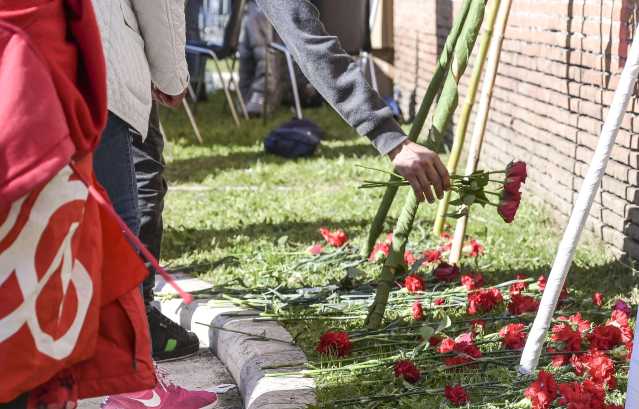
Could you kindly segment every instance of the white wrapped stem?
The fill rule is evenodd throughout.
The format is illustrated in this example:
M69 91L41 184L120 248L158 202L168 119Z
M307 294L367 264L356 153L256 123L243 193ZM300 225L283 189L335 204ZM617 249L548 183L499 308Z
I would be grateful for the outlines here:
M603 126L597 146L562 239L543 295L539 309L526 343L520 363L520 373L531 374L536 368L544 345L545 337L550 326L555 309L575 253L576 248L603 176L622 121L635 86L639 72L639 40L635 31L634 39L608 114ZM634 409L639 406L629 406ZM634 383L639 382L637 378Z
M635 327L635 335L633 343L632 358L630 365L630 369L629 373L626 403L625 409L634 409L639 408L639 332ZM638 309L636 323L639 322L639 311Z

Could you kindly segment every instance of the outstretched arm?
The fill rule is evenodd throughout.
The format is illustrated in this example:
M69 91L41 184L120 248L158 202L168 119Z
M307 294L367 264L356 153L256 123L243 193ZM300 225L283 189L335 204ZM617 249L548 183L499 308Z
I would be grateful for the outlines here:
M377 93L371 87L353 58L344 51L336 37L327 34L320 20L318 10L308 0L256 0L259 5L271 22L307 78L330 105L359 133L368 137L380 153L389 155L393 161L397 171L409 180L418 198L433 201L430 185L434 187L438 196L449 187L448 174L439 157L434 153L420 145L410 142L394 119L391 111Z

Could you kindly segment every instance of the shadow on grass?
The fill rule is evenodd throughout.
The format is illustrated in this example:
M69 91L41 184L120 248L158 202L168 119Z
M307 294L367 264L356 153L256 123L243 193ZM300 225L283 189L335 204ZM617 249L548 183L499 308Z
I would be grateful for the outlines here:
M335 226L335 220L325 220L299 221L289 221L278 223L262 223L224 229L175 228L171 226L165 228L163 240L163 257L168 259L180 257L185 253L200 249L204 250L213 246L219 249L232 247L238 236L248 237L255 242L266 239L274 243L282 236L288 236L289 242L309 242L318 239L318 226ZM339 227L347 231L365 226L369 223L368 219L339 221Z
M191 158L174 160L167 166L166 176L169 183L200 183L208 177L213 177L223 171L252 168L257 161L266 164L282 164L294 161L311 161L318 158L331 159L342 157L354 157L361 158L367 156L377 156L378 154L370 145L361 144L342 146L321 146L319 150L314 157L296 160L284 158L261 151L257 152L236 152L226 155L219 155L199 156Z

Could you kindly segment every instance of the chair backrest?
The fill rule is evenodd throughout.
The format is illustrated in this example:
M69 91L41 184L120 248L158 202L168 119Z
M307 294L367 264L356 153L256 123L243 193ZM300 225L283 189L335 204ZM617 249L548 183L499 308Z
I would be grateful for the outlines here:
M351 54L356 55L363 51L369 51L371 47L370 45L369 8L369 0L312 0L312 2L318 9L320 13L320 18L326 28L327 32L338 37L344 49Z
M241 23L246 0L204 0L200 16L201 40L207 43L218 45L226 51L224 54L232 54L237 50L241 31Z

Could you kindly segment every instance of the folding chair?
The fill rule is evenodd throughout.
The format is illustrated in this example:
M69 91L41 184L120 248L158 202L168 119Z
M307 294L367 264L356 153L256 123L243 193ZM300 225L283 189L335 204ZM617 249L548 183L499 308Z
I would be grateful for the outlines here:
M320 17L326 28L327 32L338 37L343 47L350 55L354 55L363 72L368 67L372 87L377 91L378 87L375 65L370 53L370 32L375 21L379 6L379 0L363 0L312 0L320 12ZM302 114L300 98L292 55L284 45L275 42L270 44L270 48L285 55L295 106L296 116L302 120ZM358 20L361 24L352 24Z
M242 19L246 0L205 0L200 15L200 28L202 41L188 41L186 47L187 53L201 56L212 60L214 68L217 73L234 121L237 127L241 125L232 93L234 90L243 117L248 120L248 115L244 101L234 76ZM184 105L196 135L199 134L195 120L187 105ZM227 82L224 77L221 67L221 60L223 60L230 75ZM196 93L190 85L189 92L194 102L196 101Z

